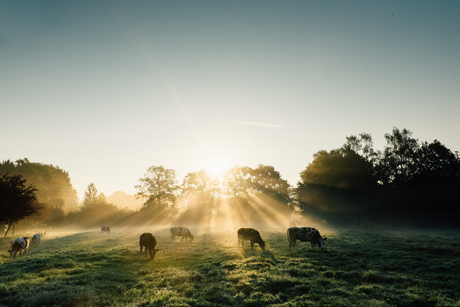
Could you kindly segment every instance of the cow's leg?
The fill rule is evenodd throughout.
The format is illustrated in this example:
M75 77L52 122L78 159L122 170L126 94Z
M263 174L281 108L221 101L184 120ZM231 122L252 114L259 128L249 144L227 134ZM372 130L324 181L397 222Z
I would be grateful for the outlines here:
M314 247L314 243L313 242L309 242L311 243L311 249L315 248Z
M290 252L292 247L293 251L295 251L295 247L296 243L297 240L295 238L293 241L292 239L289 243L289 250Z
M255 242L251 240L250 242L251 246L252 251L253 249L254 243Z
M181 244L184 238L184 236L182 236L181 242Z

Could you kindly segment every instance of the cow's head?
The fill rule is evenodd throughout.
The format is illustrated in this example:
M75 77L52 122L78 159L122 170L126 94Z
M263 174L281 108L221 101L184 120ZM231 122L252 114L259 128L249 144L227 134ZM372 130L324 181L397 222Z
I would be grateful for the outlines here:
M192 234L191 233L187 236L189 237L192 242L194 238Z
M262 240L259 244L259 246L260 246L262 250L265 250L265 241Z
M319 238L313 242L313 243L317 245L319 249L323 249L325 248L324 245L324 241L328 238L320 238L322 237Z
M15 259L17 251L12 250L8 250L8 251L10 254L10 259Z
M10 249L8 249L8 251L10 254L10 259L15 259L16 255L16 253L19 251L15 251L13 248L13 242L10 242Z
M150 251L149 249L149 254L151 262L153 260L154 260L155 255L158 250L159 252L159 249L151 249Z

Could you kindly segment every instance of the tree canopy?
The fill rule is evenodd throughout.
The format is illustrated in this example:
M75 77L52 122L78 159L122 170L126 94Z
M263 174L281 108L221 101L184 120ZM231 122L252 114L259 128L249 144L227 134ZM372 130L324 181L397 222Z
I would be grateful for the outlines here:
M0 220L8 225L5 235L6 236L12 224L31 216L38 214L43 207L37 200L36 194L37 190L32 184L26 184L26 180L20 175L14 175L10 176L7 174L0 174Z
M36 218L42 220L46 223L58 223L64 219L65 214L78 209L78 195L71 183L69 173L56 166L28 161L27 157L23 159L19 159L15 162L7 160L0 163L0 173L8 173L12 175L20 174L27 182L34 185L37 190L36 193L37 200L45 206L40 212L40 216L36 215Z
M302 210L330 219L351 222L361 221L404 220L413 223L431 225L443 223L453 225L452 215L460 213L458 203L460 196L460 161L458 153L453 153L436 139L432 143L422 142L414 138L409 130L394 128L391 134L385 134L386 145L382 152L373 150L372 138L367 134L347 137L347 141L341 148L328 151L322 150L314 155L314 159L300 174L301 180L294 191Z

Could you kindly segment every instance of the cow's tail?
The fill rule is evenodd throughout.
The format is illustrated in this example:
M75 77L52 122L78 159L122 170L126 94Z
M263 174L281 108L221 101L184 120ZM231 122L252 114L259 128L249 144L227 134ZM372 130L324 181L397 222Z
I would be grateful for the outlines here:
M287 238L289 246L290 246L290 228L288 228L287 233Z

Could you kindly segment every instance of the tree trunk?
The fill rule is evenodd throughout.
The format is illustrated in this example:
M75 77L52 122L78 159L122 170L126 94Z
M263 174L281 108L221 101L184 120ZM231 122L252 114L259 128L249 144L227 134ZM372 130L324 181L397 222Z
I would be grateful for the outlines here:
M5 235L4 236L6 237L9 230L12 224L12 222L10 222L6 231Z

